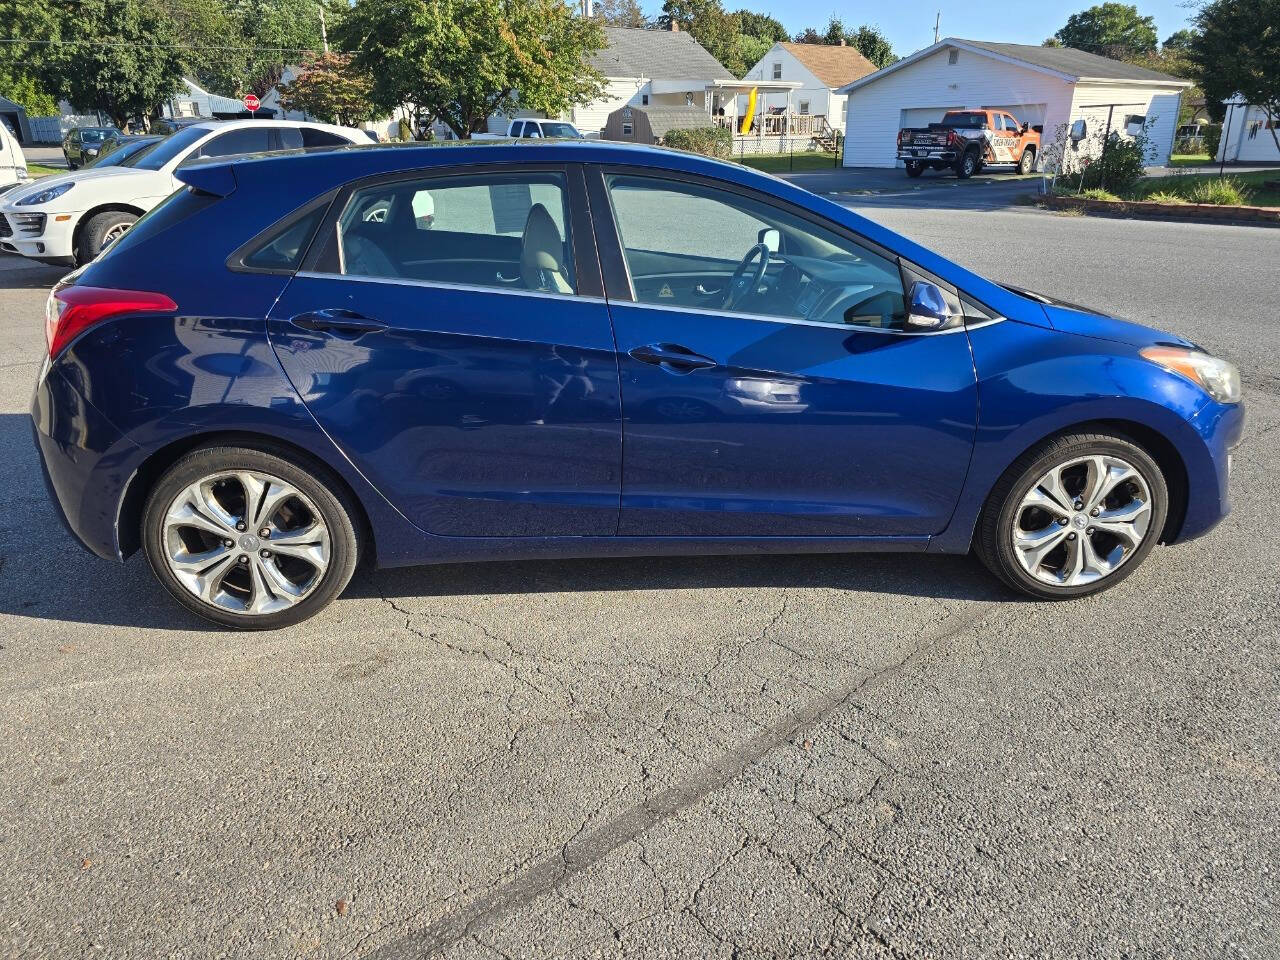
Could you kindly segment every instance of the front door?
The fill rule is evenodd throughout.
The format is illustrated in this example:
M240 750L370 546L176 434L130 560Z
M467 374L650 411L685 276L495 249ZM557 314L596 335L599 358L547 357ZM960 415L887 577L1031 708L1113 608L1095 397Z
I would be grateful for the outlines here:
M972 451L977 412L974 368L964 326L927 336L904 331L903 277L896 257L761 197L701 182L617 173L595 183L597 205L612 213L618 240L601 230L601 255L624 261L607 270L622 382L625 450L620 534L634 536L896 536L922 539L945 528L957 501Z
M320 425L373 484L407 517L431 534L471 537L584 536L614 535L619 511L621 452L620 411L612 334L587 221L574 224L569 168L389 179L370 183L341 195L305 270L296 275L271 313L271 340L291 381Z

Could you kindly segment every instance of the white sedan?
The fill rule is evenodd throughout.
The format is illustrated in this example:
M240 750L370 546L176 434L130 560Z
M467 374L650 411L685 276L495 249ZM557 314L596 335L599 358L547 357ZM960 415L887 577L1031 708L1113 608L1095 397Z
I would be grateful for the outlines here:
M361 130L319 123L247 119L203 122L186 126L122 165L41 178L32 184L10 190L0 197L0 249L45 262L70 265L85 264L132 226L141 216L182 185L174 175L177 168L200 159L313 147L370 143L368 136Z

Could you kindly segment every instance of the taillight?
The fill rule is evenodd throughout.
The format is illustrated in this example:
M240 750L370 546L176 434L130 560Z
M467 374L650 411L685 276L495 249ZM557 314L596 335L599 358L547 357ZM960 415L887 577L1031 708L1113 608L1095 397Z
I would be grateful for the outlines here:
M957 146L961 138L953 129L947 133L947 144L949 147L953 147Z
M122 314L155 312L164 313L177 311L177 304L166 295L153 292L111 289L88 286L66 286L58 285L51 291L46 304L46 338L51 358L55 357L80 333L99 322Z

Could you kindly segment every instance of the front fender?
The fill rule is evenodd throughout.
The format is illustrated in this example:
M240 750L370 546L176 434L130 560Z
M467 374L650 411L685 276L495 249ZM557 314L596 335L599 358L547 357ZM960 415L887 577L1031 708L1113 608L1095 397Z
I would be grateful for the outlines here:
M1238 405L1217 405L1195 384L1141 358L1133 347L1012 322L1003 322L971 331L979 394L979 421L973 458L955 513L946 530L931 542L933 552L964 552L969 549L978 517L993 486L1018 457L1050 436L1103 421L1113 429L1157 432L1177 455L1186 474L1188 506L1181 537L1202 534L1226 512L1226 451L1238 440L1244 416Z

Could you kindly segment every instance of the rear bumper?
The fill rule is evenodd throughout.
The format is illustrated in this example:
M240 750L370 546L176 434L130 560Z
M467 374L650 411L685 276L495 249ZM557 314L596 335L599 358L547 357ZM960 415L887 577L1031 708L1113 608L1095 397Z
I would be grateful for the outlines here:
M910 148L901 148L898 152L898 161L914 161L930 163L953 163L956 159L957 154L954 150L946 149L935 150L931 149L925 150L921 147L922 152L918 152Z
M125 486L140 456L140 449L122 436L60 371L50 368L47 360L36 388L31 413L33 432L49 494L69 532L89 551L106 559L121 559L116 532L118 509Z

